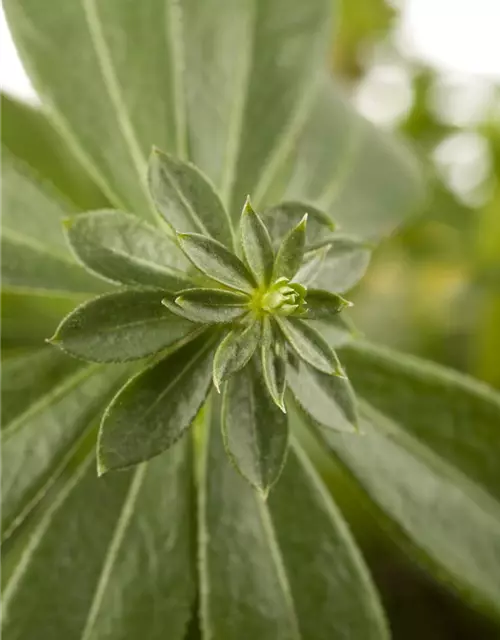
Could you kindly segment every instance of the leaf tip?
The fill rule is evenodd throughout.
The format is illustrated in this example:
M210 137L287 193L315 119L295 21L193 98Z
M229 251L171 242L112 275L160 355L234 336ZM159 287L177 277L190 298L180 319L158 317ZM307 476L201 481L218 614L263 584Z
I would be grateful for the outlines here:
M97 476L100 478L107 474L110 470L100 456L98 456L97 461Z
M306 229L308 217L308 213L305 213L304 215L297 226L297 229L304 230Z
M62 218L61 222L64 229L66 230L70 230L73 226L77 218L73 217L64 217L66 218Z

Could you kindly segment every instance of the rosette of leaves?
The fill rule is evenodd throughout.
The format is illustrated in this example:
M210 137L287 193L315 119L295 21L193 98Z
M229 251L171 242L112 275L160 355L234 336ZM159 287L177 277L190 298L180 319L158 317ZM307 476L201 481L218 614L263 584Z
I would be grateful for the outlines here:
M38 111L6 98L3 105L2 312L3 369L2 404L3 631L6 638L84 639L325 640L342 637L377 640L390 636L378 595L346 521L337 485L325 487L310 438L322 447L324 465L333 465L353 486L353 503L366 506L386 531L425 570L483 613L498 617L500 536L500 402L496 392L465 376L377 346L353 334L343 312L312 320L314 289L344 296L367 268L371 245L392 231L419 205L422 179L408 149L358 116L327 76L325 62L332 37L332 0L128 2L5 0L4 5L14 39L45 108ZM305 291L271 276L260 324L265 326L249 364L213 388L214 356L220 344L239 323L195 322L185 316L201 305L174 294L191 289L242 290L201 274L180 248L173 230L215 240L232 252L256 280L238 228L242 204L248 192L270 236L275 262L284 238L308 212L305 257L291 284L310 269ZM300 358L282 327L307 325L337 352L356 394L359 434L354 431L347 381ZM268 488L281 446L286 419L290 431L287 462L265 501L235 469L224 449L224 441L245 474ZM149 456L151 442L165 451L128 469L97 476L95 450L99 426L107 425L106 465L112 468ZM75 359L45 342L68 313L76 321L84 308L87 324L65 325L64 347L81 357ZM147 157L153 143L170 155L155 155L161 175L147 179ZM247 403L250 391L265 399L266 416L247 422L256 412ZM286 359L285 415L281 409L282 359ZM61 218L79 257L70 252L61 229ZM261 351L268 344L266 377ZM127 362L110 362L118 350ZM175 428L191 423L182 435Z
M357 418L352 390L328 337L328 328L345 335L350 330L337 314L350 303L335 292L313 287L321 279L326 257L339 241L356 249L363 245L333 233L335 226L330 217L313 208L309 225L314 244L307 243L307 213L302 214L300 204L283 204L265 214L272 222L273 238L247 197L236 234L216 192L195 168L157 150L152 153L149 173L152 198L167 225L160 231L130 215L111 211L96 211L64 221L69 242L77 259L92 273L122 285L133 285L87 301L64 318L50 342L74 357L97 363L126 362L150 357L116 395L105 411L98 442L98 472L129 467L164 452L186 432L203 406L213 385L223 396L221 422L227 453L245 478L265 496L283 469L288 446L288 425L285 398L288 371L290 393L308 416L307 394L326 389L334 396L338 409L327 423L335 430L355 430ZM178 253L176 268L167 269L161 264L162 252ZM148 263L141 259L140 247L153 247ZM181 232L194 226L204 233ZM183 193L175 190L176 180L183 184ZM200 194L200 201L195 201L192 194Z

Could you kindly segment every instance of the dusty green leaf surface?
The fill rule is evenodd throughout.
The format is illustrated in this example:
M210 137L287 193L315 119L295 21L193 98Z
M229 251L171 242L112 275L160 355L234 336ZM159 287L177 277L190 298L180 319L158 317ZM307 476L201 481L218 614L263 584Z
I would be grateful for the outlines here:
M261 335L261 328L259 322L255 321L248 326L237 327L229 331L225 338L221 341L215 353L213 363L213 379L216 389L219 390L222 382L227 378L241 369L246 366L258 346Z
M141 290L127 289L122 291L105 295L90 301L77 308L62 321L51 342L71 355L88 361L101 362L117 362L138 359L151 355L188 336L198 330L196 325L169 312L161 303L164 293L160 290Z
M93 365L80 368L40 394L2 430L2 526L5 534L10 532L43 495L50 484L59 474L87 432L98 424L100 415L125 373L122 367L108 370Z
M288 444L288 420L282 410L273 402L255 367L249 366L240 373L234 376L226 383L224 391L222 425L224 444L231 459L238 470L265 497L272 486L278 479L285 463Z
M142 465L130 472L114 474L103 479L96 479L94 456L80 469L45 515L35 531L4 593L3 632L8 638L103 638L120 640L137 638L182 640L190 617L195 591L195 571L193 530L191 513L193 506L191 448L188 438L152 463Z
M251 270L257 282L262 285L266 285L270 282L272 274L274 261L274 253L269 233L265 225L259 215L255 212L250 203L247 197L240 220L240 236L243 253L247 264Z
M185 273L187 263L173 240L166 235L164 231L141 220L134 215L112 210L103 210L81 215L66 221L65 226L68 239L74 252L83 265L95 274L111 281L124 284L152 286L170 290L176 290L190 283Z
M98 445L98 461L100 473L131 466L161 453L174 444L190 426L204 402L212 382L212 362L214 346L213 340L202 335L131 378L117 394L107 409L102 421Z
M206 640L253 640L257 637L272 640L325 640L341 636L379 639L388 638L379 604L367 573L342 520L309 464L292 450L282 477L265 502L238 474L228 461L222 445L219 422L215 413L205 435L202 494L199 514L200 535L201 626ZM306 528L300 525L305 521L312 524Z

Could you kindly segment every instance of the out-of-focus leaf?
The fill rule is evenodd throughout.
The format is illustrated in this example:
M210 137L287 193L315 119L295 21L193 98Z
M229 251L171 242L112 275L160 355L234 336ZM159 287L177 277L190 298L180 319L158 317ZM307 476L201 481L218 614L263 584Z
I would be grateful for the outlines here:
M75 357L94 362L122 362L146 357L159 351L199 330L194 324L168 312L161 303L164 291L127 289L118 292L105 295L91 300L78 307L63 319L56 332L49 341Z
M308 214L307 229L307 245L313 245L319 242L332 233L335 228L335 223L328 215L309 204L298 202L282 202L265 210L263 214L263 218L271 236L275 246L278 247L283 238L289 231L292 227L297 225L306 213Z
M101 474L111 470L129 467L158 455L173 445L191 425L206 398L212 382L212 361L214 346L214 340L202 335L141 372L129 380L119 391L105 412L101 425L98 444L98 466Z
M190 617L195 593L195 569L192 518L192 466L190 440L186 439L156 461L140 466L132 472L113 474L103 479L96 478L94 457L85 463L50 508L35 531L4 593L3 633L10 638L85 638L134 639L140 636L153 640L164 638L167 629L169 640L183 640Z
M381 608L361 558L340 515L304 456L291 451L281 479L271 493L266 504L237 473L227 459L220 436L219 407L212 408L212 425L205 424L199 520L201 595L201 626L205 637L226 640L269 640L328 640L341 636L380 640L388 637Z

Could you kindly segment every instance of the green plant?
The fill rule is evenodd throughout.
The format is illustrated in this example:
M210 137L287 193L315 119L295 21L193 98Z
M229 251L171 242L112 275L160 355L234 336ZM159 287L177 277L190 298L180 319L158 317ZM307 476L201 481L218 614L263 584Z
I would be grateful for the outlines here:
M495 392L466 377L374 345L358 337L338 310L346 303L340 296L358 281L368 265L370 246L400 223L418 203L422 189L420 174L408 151L358 117L326 76L324 66L331 28L330 1L250 0L244 3L204 0L123 2L7 0L6 11L22 57L49 112L49 118L5 100L11 128L3 140L3 420L4 632L8 638L156 638L273 639L386 638L389 634L377 593L343 518L311 462L307 447L311 433L353 482L353 491L408 553L471 604L499 618L500 488L500 400ZM210 387L226 385L226 444L244 475L267 496L266 500L236 472L225 452L221 435L221 396ZM103 411L120 387L104 417L100 440L100 470L134 466L96 478L95 439ZM245 204L240 242L233 231L248 192L262 220ZM53 340L75 356L104 364L86 364L45 343L66 315ZM356 391L358 419L350 386L337 364L336 351ZM153 143L168 153L153 153L148 186L146 157ZM279 479L287 441L284 401L291 433L289 452ZM44 155L27 143L30 136L47 144ZM60 224L62 217L77 259L68 249ZM306 290L297 275L300 263L309 278ZM289 331L300 327L301 347ZM260 319L241 328L240 317Z

